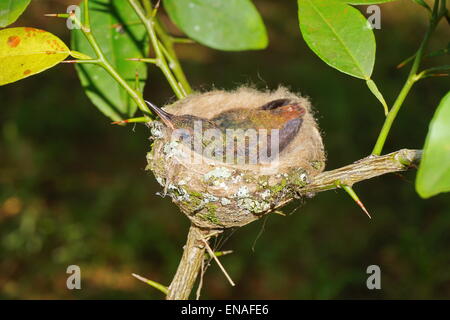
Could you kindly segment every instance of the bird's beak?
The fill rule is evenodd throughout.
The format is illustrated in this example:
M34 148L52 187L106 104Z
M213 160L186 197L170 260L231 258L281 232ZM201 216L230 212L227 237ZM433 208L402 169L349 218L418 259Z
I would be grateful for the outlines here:
M171 114L165 111L148 101L145 101L153 112L157 114L164 123L167 126L172 129L174 129L174 126L172 120L174 116Z

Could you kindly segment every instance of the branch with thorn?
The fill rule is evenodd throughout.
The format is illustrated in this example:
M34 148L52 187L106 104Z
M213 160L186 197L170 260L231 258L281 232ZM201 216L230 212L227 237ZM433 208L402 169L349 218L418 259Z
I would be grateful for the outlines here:
M324 172L314 177L312 181L307 185L297 190L299 194L304 195L340 188L345 189L370 217L370 216L362 203L353 191L352 186L357 183L379 176L390 173L405 171L411 168L416 168L420 161L422 156L422 150L417 150L403 149L386 155L380 156L372 155L341 168ZM187 241L183 251L183 255L175 275L168 289L168 293L165 299L188 299L197 277L201 269L206 249L213 258L216 256L209 246L207 240L212 236L216 234L222 230L205 230L191 224ZM279 208L293 200L293 198L281 204L277 208L273 208L272 212L277 213ZM222 270L232 285L234 284L219 261L218 263Z

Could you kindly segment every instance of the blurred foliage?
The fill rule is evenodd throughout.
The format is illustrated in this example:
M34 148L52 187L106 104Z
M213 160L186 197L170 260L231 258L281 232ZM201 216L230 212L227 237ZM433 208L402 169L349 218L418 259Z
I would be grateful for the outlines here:
M169 284L180 257L189 223L169 200L154 194L161 189L152 176L144 171L145 155L149 148L148 129L142 125L122 127L111 126L106 118L95 109L83 92L72 65L60 65L44 73L0 88L0 298L85 298L162 299L159 292L131 277L133 272L164 284ZM274 215L228 234L222 249L233 249L235 253L220 258L238 286L231 288L215 264L209 268L204 279L203 298L301 299L306 298L450 298L450 197L446 194L422 201L415 192L413 183L415 171L400 175L390 175L356 185L356 190L374 217L370 221L343 191L331 191L285 208L288 217ZM260 88L275 88L281 83L311 97L323 134L328 156L328 168L336 168L367 155L371 150L383 120L383 111L364 83L331 69L311 52L299 35L295 1L257 0L256 4L268 28L270 42L267 50L255 52L224 53L194 45L179 45L179 54L192 85L198 89L231 88L250 83ZM426 27L425 10L411 1L404 0L382 5L382 29L376 31L378 53L374 77L388 101L393 101L408 70L396 70L394 66L415 51ZM389 137L386 152L404 147L421 148L435 107L448 89L448 80L438 78L422 81L413 90ZM69 33L63 21L44 18L42 14L65 8L69 1L34 1L14 26L32 26L51 31L68 42ZM145 94L146 98L160 105L175 98L158 71L152 68ZM366 287L366 267L372 264L380 265L382 273L382 291L369 291ZM69 291L65 286L67 266L72 264L81 266L82 290ZM440 49L449 37L449 26L441 25L431 44L432 49Z

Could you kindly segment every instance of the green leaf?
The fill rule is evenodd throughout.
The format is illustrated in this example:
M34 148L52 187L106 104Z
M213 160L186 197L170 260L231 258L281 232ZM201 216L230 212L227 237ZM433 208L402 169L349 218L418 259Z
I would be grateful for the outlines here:
M267 33L263 21L251 0L165 0L163 2L166 10L174 23L191 38L204 45L215 49L233 51L264 49L268 43Z
M353 5L364 5L375 4L379 4L396 1L397 0L339 0L339 1Z
M139 19L127 1L91 0L89 6L91 29L102 51L109 62L120 75L134 88L136 71L141 82L140 87L142 92L147 75L146 64L127 61L126 58L142 58L148 50L144 25L134 23ZM112 120L116 121L132 117L138 107L127 93L101 66L88 64L78 64L76 68L84 90L90 99L97 108ZM96 58L96 54L84 36L81 30L75 28L72 32L72 49L91 57ZM85 7L82 4L81 10L82 14Z
M69 55L70 51L66 45L56 36L43 30L25 27L19 27L17 28L9 28L0 30L0 64L1 68L0 77L0 85L11 83L41 72L52 67L62 61Z
M374 67L376 47L375 38L369 24L364 16L356 9L338 0L298 0L300 29L304 39L310 48L326 63L344 73L366 80L370 79Z
M31 0L0 0L0 27L5 27L15 22L21 14L22 14L29 4Z
M450 92L445 96L441 101L431 121L428 133L426 139L421 162L416 179L416 190L421 197L428 198L442 192L446 192L450 191Z

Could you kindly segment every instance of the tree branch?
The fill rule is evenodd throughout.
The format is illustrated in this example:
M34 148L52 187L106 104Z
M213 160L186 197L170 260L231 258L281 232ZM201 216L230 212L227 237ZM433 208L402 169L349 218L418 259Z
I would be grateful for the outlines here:
M351 186L356 183L389 173L404 171L415 166L420 162L422 154L422 150L415 150L404 149L382 156L371 155L354 163L335 170L326 171L314 177L312 181L307 185L297 190L298 194L305 195L338 188L342 185ZM191 225L181 261L170 286L166 299L171 300L179 300L188 299L201 267L201 264L205 256L205 246L204 241L213 230L201 229L195 225ZM274 211L294 199L288 199L276 208L271 209Z
M378 156L372 155L362 159L354 163L335 170L326 171L314 177L312 182L297 191L302 194L320 192L338 188L342 184L350 186L356 183L389 173L403 171L416 166L420 162L422 154L421 150L404 149L382 156Z
M200 269L202 261L205 257L205 245L203 241L208 237L209 230L203 230L194 225L191 225L188 235L186 244L183 249L183 254L175 275L168 289L168 293L166 297L167 300L188 300L191 292Z

